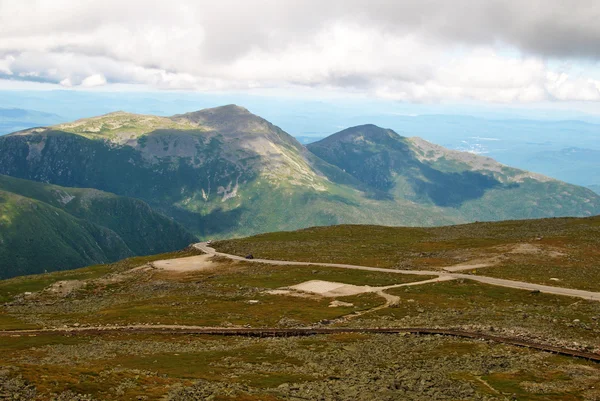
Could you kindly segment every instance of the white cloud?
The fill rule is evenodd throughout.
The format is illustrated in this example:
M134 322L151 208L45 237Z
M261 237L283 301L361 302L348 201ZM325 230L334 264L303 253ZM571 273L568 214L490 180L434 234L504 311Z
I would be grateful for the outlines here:
M106 85L107 82L105 77L101 74L95 74L89 76L82 80L81 85L81 86L86 87L93 87Z
M600 81L587 78L571 78L565 73L561 73L549 72L547 75L547 86L549 94L558 100L567 101L572 100L595 101L600 101Z
M580 57L598 61L600 3L592 0L580 0L580 7L573 7L561 0L532 0L526 4L515 0L398 1L376 0L295 0L199 1L185 0L155 1L150 8L146 1L34 0L23 2L0 0L0 74L55 83L67 87L91 87L115 84L137 84L162 89L218 90L301 87L342 90L401 100L428 102L471 99L486 102L535 102L545 100L574 101L600 101L599 84L592 77L572 74L549 66L548 59L563 59L577 63Z

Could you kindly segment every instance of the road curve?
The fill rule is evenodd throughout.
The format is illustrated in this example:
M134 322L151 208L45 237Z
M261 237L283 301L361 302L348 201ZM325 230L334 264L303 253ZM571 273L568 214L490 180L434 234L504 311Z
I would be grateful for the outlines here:
M194 244L195 248L205 253L228 258L234 260L275 265L323 266L357 270L416 275L433 275L445 280L454 279L463 279L476 281L487 284L517 289L533 291L537 291L550 294L574 297L595 301L600 301L600 293L574 289L536 284L525 282L502 279L484 276L426 270L403 270L353 265L329 263L303 262L260 259L248 259L235 255L218 252L213 248L208 246L206 242Z

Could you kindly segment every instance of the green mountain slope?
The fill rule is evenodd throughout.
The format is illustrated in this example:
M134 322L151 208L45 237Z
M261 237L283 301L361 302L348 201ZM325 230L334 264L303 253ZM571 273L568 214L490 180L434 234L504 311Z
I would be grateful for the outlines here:
M491 159L464 152L451 151L418 138L404 138L392 131L372 125L365 125L347 129L322 140L308 145L308 149L321 158L347 172L370 187L394 199L403 198L422 204L428 204L456 210L468 221L479 220L496 220L558 216L581 216L597 214L600 207L600 199L587 189L568 184L539 175L501 165Z
M199 236L220 238L319 225L350 223L426 226L451 224L479 220L567 215L584 216L600 213L600 197L587 190L503 166L489 160L458 152L452 152L416 138L402 138L392 131L370 126L352 128L305 147L278 127L238 106L232 105L169 117L146 116L119 112L50 127L19 132L0 138L0 174L71 187L93 188L143 200L154 209L172 217Z
M4 176L0 175L0 278L48 271L69 269L95 263L111 262L124 257L181 249L195 240L181 225L155 212L142 201L122 197L92 189L67 188Z
M419 224L452 223L460 220L448 213L402 200L374 201L367 192L362 191L363 184L350 175L316 157L289 135L265 120L237 106L226 106L168 118L134 115L120 112L45 129L29 130L0 138L0 172L8 175L73 187L92 187L126 196L143 199L153 207L173 217L200 236L223 237L283 229L351 222L387 224Z

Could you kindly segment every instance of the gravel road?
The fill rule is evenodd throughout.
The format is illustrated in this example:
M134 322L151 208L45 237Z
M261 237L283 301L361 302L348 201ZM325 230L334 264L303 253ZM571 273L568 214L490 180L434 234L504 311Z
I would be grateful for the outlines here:
M574 297L596 301L600 301L600 293L574 289L543 285L525 282L495 278L491 277L476 275L435 271L425 270L403 270L363 266L343 264L323 263L258 259L246 259L243 257L218 252L213 248L208 246L204 241L193 245L199 250L208 254L224 257L234 260L275 265L323 266L359 270L384 272L389 273L419 275L429 275L438 276L441 280L458 279L472 280L487 284L511 288L533 291L538 291L544 293Z

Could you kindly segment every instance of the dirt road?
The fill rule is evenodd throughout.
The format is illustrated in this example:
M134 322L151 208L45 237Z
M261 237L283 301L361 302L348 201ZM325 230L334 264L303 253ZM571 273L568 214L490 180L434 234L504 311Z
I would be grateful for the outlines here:
M208 254L224 257L234 260L275 265L323 266L357 270L374 271L390 273L403 274L437 276L441 279L445 280L452 279L463 279L476 281L487 284L511 288L533 291L538 291L544 293L574 297L596 301L600 301L600 293L588 291L543 285L476 275L425 270L402 270L354 265L325 263L303 262L259 259L246 259L243 257L218 252L213 248L203 242L193 245L198 249Z

